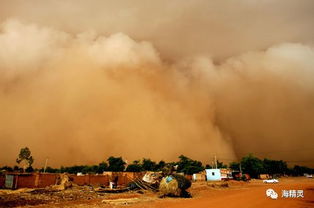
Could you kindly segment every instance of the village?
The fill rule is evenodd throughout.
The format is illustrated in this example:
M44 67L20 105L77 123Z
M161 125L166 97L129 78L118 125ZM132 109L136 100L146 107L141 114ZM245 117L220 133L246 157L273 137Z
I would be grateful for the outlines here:
M61 169L62 171L48 167L36 171L29 167L26 172L21 169L15 171L7 167L2 169L0 177L0 207L60 207L66 206L73 207L77 206L96 207L126 206L145 207L160 207L159 203L166 203L179 202L184 204L197 199L205 200L204 205L218 199L223 192L239 195L242 191L254 193L258 196L243 196L243 200L261 196L264 200L278 199L278 196L270 195L271 199L268 199L261 189L274 188L295 188L296 193L294 197L288 195L284 198L295 198L295 202L310 203L314 195L312 173L313 169L297 166L290 170L286 167L282 173L276 165L267 170L266 165L268 160L264 161L265 170L259 172L250 164L258 158L251 155L244 157L239 164L232 163L228 167L217 160L213 167L203 167L201 162L193 160L185 156L181 155L178 162L166 163L162 162L156 163L148 159L133 162L132 164L126 165L121 157L108 157L108 165L104 162L99 164L98 169L94 167L94 172L84 166L75 166ZM34 160L28 153L26 159ZM279 201L284 200L283 195ZM275 168L275 172L269 171Z
M234 0L230 1L212 0L160 0L156 1L138 0L0 0L0 208L314 208L314 127L314 0Z
M273 184L266 184L260 179L252 179L248 181L240 181L232 179L211 181L206 179L205 173L195 174L192 178L191 187L187 189L190 195L189 198L183 198L172 195L161 198L159 191L155 189L153 185L145 181L145 175L147 180L149 173L144 173L118 172L112 173L108 172L101 175L70 175L46 173L22 174L18 174L6 175L5 181L1 175L0 203L0 207L85 207L170 207L206 207L216 203L218 207L237 207L243 204L253 204L257 207L262 207L266 203L270 207L276 207L280 206L289 207L309 207L312 205L314 196L314 180L303 176L295 177L284 177L279 179L279 183ZM302 195L294 196L287 196L284 199L280 192L284 190L302 190ZM275 189L280 196L277 200L273 200L265 195L265 191L270 188ZM118 177L117 186L113 185L109 178ZM136 186L131 189L127 184L136 181ZM212 173L219 171L213 168ZM11 177L13 183L9 182Z

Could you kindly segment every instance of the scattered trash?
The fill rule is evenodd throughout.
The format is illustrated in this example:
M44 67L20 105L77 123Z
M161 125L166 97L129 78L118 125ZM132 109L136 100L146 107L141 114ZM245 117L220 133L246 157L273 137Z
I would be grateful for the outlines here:
M207 185L213 188L225 188L229 187L229 186L228 182L224 181L218 181L216 182L207 182Z
M153 184L150 184L144 181L139 179L136 179L134 180L128 184L128 188L131 190L140 189L145 190L149 190L154 192L158 191L158 185L157 183Z
M73 182L73 178L67 174L61 174L57 177L56 184L48 186L44 188L23 188L16 190L3 190L0 195L0 207L15 207L28 205L51 204L56 204L68 201L87 200L94 200L99 199L98 203L112 204L117 205L126 205L138 202L147 201L157 199L156 192L160 192L162 196L190 197L189 193L185 191L191 186L191 182L183 176L174 174L162 177L162 173L149 172L143 176L128 181L131 181L126 187L116 186L111 187L107 186L94 187L90 185L86 185L80 186L74 183Z
M126 192L131 190L128 188L113 188L115 189L109 188L103 188L99 187L101 188L97 188L94 190L98 193L121 193Z
M106 200L108 199L102 200L102 203L116 205L126 205L138 202L141 200L138 198L129 198L125 199L125 198L123 199L112 199Z

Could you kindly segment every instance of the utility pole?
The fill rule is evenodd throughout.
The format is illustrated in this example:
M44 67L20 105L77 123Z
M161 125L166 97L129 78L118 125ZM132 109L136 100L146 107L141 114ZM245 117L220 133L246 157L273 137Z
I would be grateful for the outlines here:
M242 175L242 171L241 162L240 160L239 166L241 177Z
M217 160L216 155L215 153L214 158L215 167L217 170Z
M125 164L124 169L125 172L128 166L128 160L126 159L124 160L123 160Z
M46 171L48 160L48 158L46 158L44 169L44 174Z

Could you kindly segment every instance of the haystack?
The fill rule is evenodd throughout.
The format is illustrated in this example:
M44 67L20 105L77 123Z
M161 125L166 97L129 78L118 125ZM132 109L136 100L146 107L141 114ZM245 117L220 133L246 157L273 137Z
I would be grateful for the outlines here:
M190 194L185 190L187 189L191 186L191 182L183 176L175 174L164 177L161 181L159 186L160 196L161 197L167 196L186 197L190 197Z
M60 190L64 190L72 186L72 183L69 176L66 174L60 174L57 179L56 183L57 184L52 187L55 189Z

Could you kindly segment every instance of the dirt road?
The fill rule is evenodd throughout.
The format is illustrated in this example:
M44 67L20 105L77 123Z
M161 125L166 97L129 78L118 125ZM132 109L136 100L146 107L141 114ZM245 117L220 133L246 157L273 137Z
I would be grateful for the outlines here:
M52 203L34 206L33 207L39 208L46 207L50 208L55 207L72 207L91 208L102 207L106 208L117 207L144 208L206 208L210 207L217 208L231 208L235 207L246 208L314 208L314 179L303 178L281 178L279 184L263 184L261 180L253 180L249 182L235 182L229 181L229 188L214 188L210 186L205 182L200 182L194 183L190 191L194 197L189 199L175 198L166 198L160 199L154 194L124 194L122 198L124 198L127 205L113 203L113 204L104 203L104 200L111 199L115 200L119 198L119 195L104 196L104 198L90 200L88 201L70 201L63 203L54 204ZM282 198L282 190L303 190L304 198ZM267 197L265 192L269 188L274 189L278 194L278 199L274 200Z
M163 201L159 201L154 204L148 204L140 207L151 207L188 208L192 207L205 208L211 207L224 208L240 207L243 208L298 208L314 207L314 181L304 180L293 180L285 179L279 184L269 185L260 183L262 181L253 181L249 184L238 187L239 186L233 187L227 189L205 190L198 192L192 191L196 196L191 199L186 199ZM282 190L304 190L304 198L282 198ZM265 191L269 188L274 189L278 194L278 199L274 200L266 197ZM139 207L138 205L133 207Z
M263 184L261 180L254 180L249 183L240 185L239 184L233 185L229 188L219 189L210 189L202 187L192 189L191 191L194 196L192 199L173 199L159 200L152 203L136 204L132 207L150 207L189 208L206 208L210 207L219 208L231 208L235 207L248 208L299 208L307 208L314 207L314 179L296 178L288 178L286 179L280 179L280 184ZM282 190L304 190L304 198L282 198ZM266 197L265 193L268 188L274 189L278 194L278 199L276 200Z

